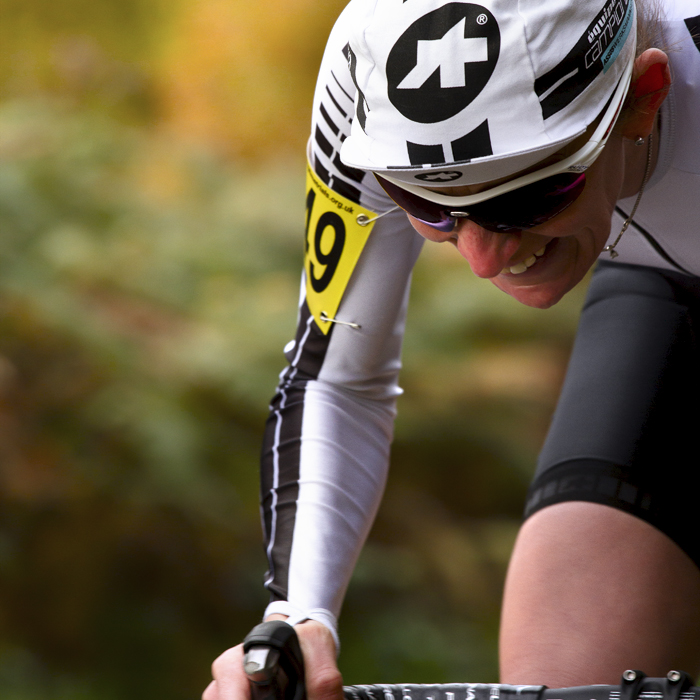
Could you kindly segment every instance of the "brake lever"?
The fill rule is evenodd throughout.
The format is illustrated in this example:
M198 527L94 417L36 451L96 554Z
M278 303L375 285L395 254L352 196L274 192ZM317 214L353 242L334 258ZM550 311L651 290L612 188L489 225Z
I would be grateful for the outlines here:
M276 620L262 623L254 628L244 640L244 670L250 685L252 700L305 700L306 696L305 690L303 658L295 629L284 621Z

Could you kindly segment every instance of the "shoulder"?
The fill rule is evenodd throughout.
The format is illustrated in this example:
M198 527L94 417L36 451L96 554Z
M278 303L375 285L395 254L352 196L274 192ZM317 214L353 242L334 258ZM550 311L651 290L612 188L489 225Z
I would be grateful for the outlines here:
M664 20L668 22L683 22L691 19L700 17L700 0L665 0L661 3Z

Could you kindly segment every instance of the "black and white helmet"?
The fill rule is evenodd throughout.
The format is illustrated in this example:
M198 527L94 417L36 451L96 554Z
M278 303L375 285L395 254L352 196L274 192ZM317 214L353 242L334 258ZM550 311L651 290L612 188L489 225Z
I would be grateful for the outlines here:
M636 16L634 0L481 0L470 2L448 0L352 0L347 9L351 39L345 49L357 91L356 112L350 136L342 147L341 158L347 165L386 174L396 181L421 185L463 185L503 178L541 161L583 133L603 110L634 57L636 38Z

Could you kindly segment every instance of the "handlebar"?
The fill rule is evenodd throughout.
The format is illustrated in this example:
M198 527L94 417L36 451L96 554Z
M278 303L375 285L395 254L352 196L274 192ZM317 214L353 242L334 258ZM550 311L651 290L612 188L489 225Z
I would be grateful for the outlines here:
M551 689L546 686L466 683L462 684L410 684L346 686L344 690L345 700L700 700L700 688L692 687L693 681L687 673L672 670L666 678L650 678L640 671L626 671L620 685L596 685Z
M480 684L476 683L446 684L385 684L344 686L344 700L700 700L700 688L694 687L692 678L683 671L670 671L665 678L650 678L640 670L627 670L623 674L619 685L596 685L551 689L543 685ZM244 669L250 682L252 700L306 700L305 692L303 659L297 636L293 627L282 621L269 621L256 626L244 641Z

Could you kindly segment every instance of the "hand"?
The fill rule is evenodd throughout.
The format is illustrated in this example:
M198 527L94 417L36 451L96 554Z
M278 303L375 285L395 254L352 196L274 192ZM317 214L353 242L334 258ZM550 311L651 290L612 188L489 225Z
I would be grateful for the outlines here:
M336 663L336 651L333 639L328 629L320 623L311 620L295 626L304 658L306 687L308 700L342 700L342 678ZM243 645L240 644L226 651L212 663L213 680L203 693L202 700L251 700L248 681L243 670ZM282 615L272 615L265 619L287 619Z

